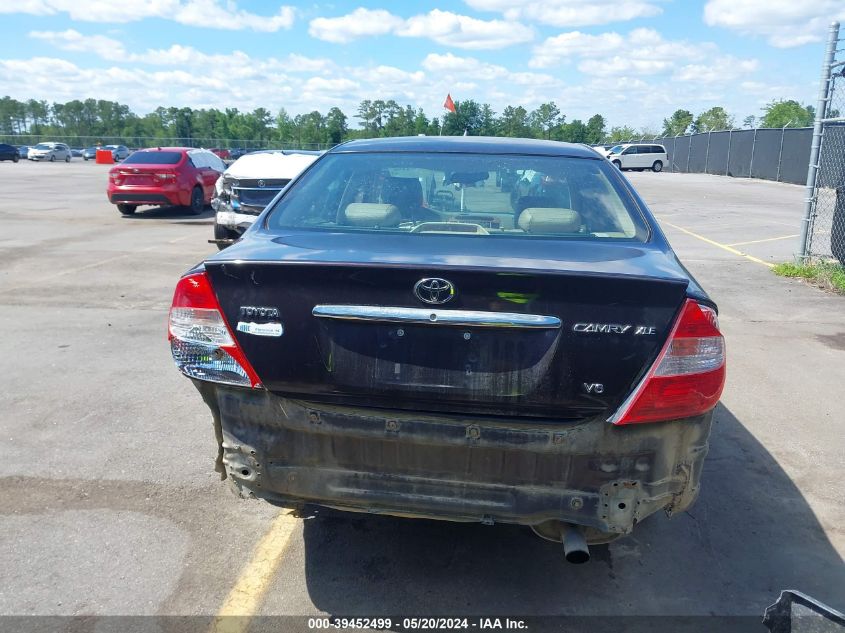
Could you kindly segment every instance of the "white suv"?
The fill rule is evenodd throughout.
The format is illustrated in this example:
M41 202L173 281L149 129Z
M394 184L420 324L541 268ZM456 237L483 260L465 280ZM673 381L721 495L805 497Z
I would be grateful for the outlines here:
M623 144L612 147L607 153L607 157L618 169L635 169L639 171L650 169L655 172L662 171L664 165L668 162L666 150L662 145L650 144Z

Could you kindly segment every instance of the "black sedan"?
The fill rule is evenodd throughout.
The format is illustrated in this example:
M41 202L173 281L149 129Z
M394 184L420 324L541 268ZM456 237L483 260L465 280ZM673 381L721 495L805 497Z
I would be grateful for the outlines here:
M589 557L588 544L609 542L660 508L675 514L691 506L697 494L713 415L725 380L725 349L713 302L677 259L649 210L621 173L587 147L546 141L461 137L416 137L352 141L328 151L279 194L238 242L188 272L177 284L169 321L170 348L178 368L191 379L212 411L218 442L218 467L242 494L297 508L308 502L341 509L460 521L522 523L547 539L562 541L567 560L581 563ZM537 183L516 199L502 185L505 172Z
M19 149L13 145L0 143L0 161L7 161L18 162L20 157Z

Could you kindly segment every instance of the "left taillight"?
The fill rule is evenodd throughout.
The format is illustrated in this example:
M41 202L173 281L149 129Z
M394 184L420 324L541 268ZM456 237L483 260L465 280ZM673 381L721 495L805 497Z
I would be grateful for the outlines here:
M257 388L261 387L260 380L237 343L223 315L207 274L203 272L185 276L178 282L169 315L168 336L174 361L182 373L192 378L233 385Z
M633 392L609 421L619 425L666 421L691 417L705 413L717 405L723 389L726 375L724 339L719 329L717 316L714 310L691 299L687 299L660 354L649 371Z

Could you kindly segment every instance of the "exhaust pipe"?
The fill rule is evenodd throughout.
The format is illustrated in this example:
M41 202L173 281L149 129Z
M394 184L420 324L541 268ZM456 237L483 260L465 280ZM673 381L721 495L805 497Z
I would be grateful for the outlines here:
M582 527L571 524L564 524L562 527L562 541L565 558L569 563L576 564L582 564L588 562L590 558L589 548L586 541Z

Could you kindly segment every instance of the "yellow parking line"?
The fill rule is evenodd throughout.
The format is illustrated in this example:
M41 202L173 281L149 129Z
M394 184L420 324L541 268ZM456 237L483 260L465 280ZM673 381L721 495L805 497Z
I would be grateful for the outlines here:
M264 596L281 562L284 553L299 522L290 512L284 512L276 517L268 530L256 546L252 558L242 571L236 583L226 598L213 623L210 633L243 633L247 631L251 620L261 605Z
M717 242L679 226L661 219L662 223L672 227L700 240L729 252L747 259L750 261L764 265L768 267L773 267L774 264L764 261L756 257L749 255L727 245Z
M790 235L770 238L757 240L753 240L736 243L728 244L727 246L735 247L736 246L744 245L761 243L775 241L787 239L791 239L799 237L798 233L793 235Z

